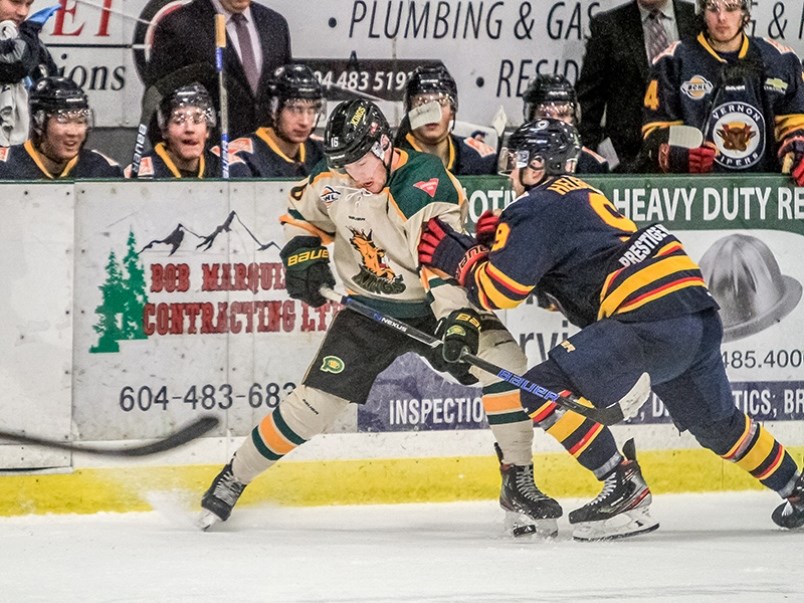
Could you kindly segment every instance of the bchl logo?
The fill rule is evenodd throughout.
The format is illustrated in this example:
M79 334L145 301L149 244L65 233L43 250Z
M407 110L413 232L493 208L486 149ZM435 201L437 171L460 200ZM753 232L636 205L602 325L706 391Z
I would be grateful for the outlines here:
M716 163L730 170L747 169L759 163L764 155L765 147L765 119L761 112L751 105L743 102L728 102L719 106L713 111L710 121L711 129L715 143L719 151L715 159Z
M681 90L685 95L694 100L701 100L712 91L714 85L702 76L698 75L694 75L689 80L682 83Z

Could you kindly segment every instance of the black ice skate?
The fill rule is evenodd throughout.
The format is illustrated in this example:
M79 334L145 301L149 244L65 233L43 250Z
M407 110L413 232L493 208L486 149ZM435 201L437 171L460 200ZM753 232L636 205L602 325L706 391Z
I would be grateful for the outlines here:
M569 522L575 526L573 534L574 540L587 541L607 540L631 536L652 531L659 527L659 523L649 516L649 507L652 501L651 493L643 478L636 458L634 442L631 438L624 444L623 453L625 458L611 474L605 479L601 493L592 501L569 514Z
M495 450L499 459L502 481L499 502L506 513L505 528L516 537L535 534L544 537L553 537L558 533L557 518L562 517L562 509L558 502L542 493L534 483L533 465L521 466L502 463L503 454L498 444L495 443Z
M202 497L201 505L202 511L198 521L199 527L205 531L218 522L227 520L230 516L233 508L246 486L238 481L234 476L232 469L232 464L230 461L215 478L209 488Z
M772 518L775 523L781 527L788 529L795 529L804 526L804 473L797 480L792 493L787 499L787 501L776 508L772 514Z

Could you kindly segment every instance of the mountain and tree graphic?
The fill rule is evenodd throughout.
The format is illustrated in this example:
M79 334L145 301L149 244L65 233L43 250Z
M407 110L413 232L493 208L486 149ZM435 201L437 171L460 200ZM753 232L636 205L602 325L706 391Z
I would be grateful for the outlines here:
M98 336L98 342L90 348L90 353L119 353L119 341L148 339L143 327L143 310L148 301L145 270L141 257L142 252L162 246L169 250L168 256L172 256L186 241L188 233L198 241L193 250L203 252L210 249L218 235L230 232L234 224L238 224L255 243L257 252L280 247L274 242L263 243L254 235L252 230L242 221L235 211L231 211L225 220L208 235L200 235L179 223L166 238L152 240L138 252L134 231L130 230L127 238L125 254L121 262L114 250L110 251L105 268L106 278L103 284L99 286L101 293L101 304L94 309L99 321L92 327Z

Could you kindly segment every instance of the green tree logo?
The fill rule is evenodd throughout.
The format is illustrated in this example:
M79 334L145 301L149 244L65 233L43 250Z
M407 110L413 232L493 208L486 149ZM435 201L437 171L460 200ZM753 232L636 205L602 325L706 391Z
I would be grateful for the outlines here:
M148 300L146 290L145 271L136 249L136 241L134 233L130 231L127 242L127 252L120 264L113 249L110 253L106 266L106 280L100 287L102 301L95 311L98 316L98 322L92 328L100 336L97 343L90 348L90 353L106 353L119 352L119 341L126 340L147 339L142 326L143 309Z

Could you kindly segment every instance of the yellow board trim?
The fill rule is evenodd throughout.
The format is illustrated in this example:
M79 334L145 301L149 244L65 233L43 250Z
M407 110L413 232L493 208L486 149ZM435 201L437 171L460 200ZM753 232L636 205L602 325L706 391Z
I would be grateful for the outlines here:
M497 459L490 455L482 457L421 458L308 462L281 462L254 481L245 491L239 506L269 503L298 506L342 504L374 504L492 500L499 496L499 472ZM84 469L64 474L0 475L0 516L54 513L132 512L152 510L145 498L154 491L168 491L186 504L188 513L199 510L199 499L221 466L193 465L178 467L147 467ZM640 464L654 494L762 489L760 483L734 465L703 449L687 450L639 451ZM539 469L539 488L557 498L590 498L598 494L601 484L573 458L565 453L537 454L534 460ZM799 463L804 455L804 446L787 449Z

